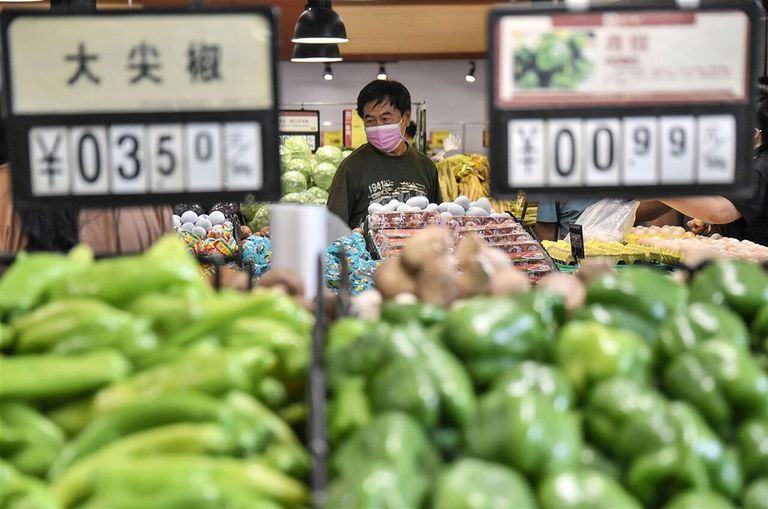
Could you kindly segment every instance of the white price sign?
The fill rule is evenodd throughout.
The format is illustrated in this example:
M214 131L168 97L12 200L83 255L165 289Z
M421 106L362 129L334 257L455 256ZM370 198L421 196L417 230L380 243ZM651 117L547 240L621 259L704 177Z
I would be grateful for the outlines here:
M237 122L218 124L101 126L65 128L32 128L29 132L30 161L33 178L33 196L66 196L70 194L95 195L137 193L214 191L218 190L255 191L261 190L262 162L260 150L260 127L258 123Z
M562 4L498 6L489 13L489 81L491 194L503 200L515 197L522 189L535 198L623 197L634 198L712 194L738 195L752 186L751 152L757 78L762 62L759 58L763 12L753 0L709 0L694 8L679 9L673 1L638 0L633 2L592 4L584 11L567 10Z

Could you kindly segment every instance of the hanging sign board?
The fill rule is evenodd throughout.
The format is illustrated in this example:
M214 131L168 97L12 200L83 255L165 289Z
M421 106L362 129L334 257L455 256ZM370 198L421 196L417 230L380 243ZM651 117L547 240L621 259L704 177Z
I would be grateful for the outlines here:
M357 148L367 142L367 138L363 120L358 114L356 109L344 109L343 113L344 139L344 148Z
M522 189L534 196L622 196L627 197L718 194L746 187L750 179L756 69L760 63L758 22L762 11L756 3L747 0L703 1L699 10L680 10L672 0L650 4L603 5L584 12L570 12L559 6L500 7L489 15L491 186L493 196L510 197Z
M14 199L19 206L112 206L207 201L238 201L246 191L263 200L276 199L280 193L277 119L276 22L271 10L262 8L199 11L108 11L58 14L30 11L3 11L1 16L5 107L8 114L10 158Z
M285 139L291 136L299 136L305 138L309 144L310 148L314 151L320 146L320 112L316 110L280 110L279 115L279 130L280 142L283 143Z

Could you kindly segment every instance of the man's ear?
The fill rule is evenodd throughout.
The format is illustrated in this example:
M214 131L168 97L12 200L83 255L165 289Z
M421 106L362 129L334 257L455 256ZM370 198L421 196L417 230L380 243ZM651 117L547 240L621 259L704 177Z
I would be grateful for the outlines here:
M408 111L402 116L401 122L404 126L404 131L410 125L411 119L411 113L412 112Z

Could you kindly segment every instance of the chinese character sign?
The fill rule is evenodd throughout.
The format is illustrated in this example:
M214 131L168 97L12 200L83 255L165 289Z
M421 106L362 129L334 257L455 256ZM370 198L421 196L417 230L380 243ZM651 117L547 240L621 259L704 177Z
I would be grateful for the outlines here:
M262 15L221 14L177 15L109 16L21 17L13 20L8 29L8 40L13 49L11 56L14 111L19 114L52 113L94 113L98 112L248 110L272 108L274 103L271 52L272 36L269 22Z

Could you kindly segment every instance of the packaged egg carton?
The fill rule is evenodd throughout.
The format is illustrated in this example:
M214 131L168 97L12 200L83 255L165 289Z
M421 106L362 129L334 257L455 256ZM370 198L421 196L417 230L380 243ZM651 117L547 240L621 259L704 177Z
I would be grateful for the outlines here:
M417 229L421 229L434 224L440 224L440 216L436 211L425 210L416 212L374 212L368 216L368 229L374 231L378 230Z

